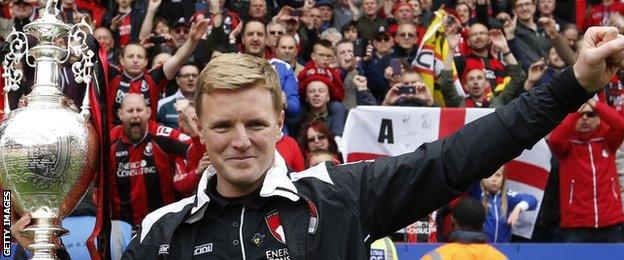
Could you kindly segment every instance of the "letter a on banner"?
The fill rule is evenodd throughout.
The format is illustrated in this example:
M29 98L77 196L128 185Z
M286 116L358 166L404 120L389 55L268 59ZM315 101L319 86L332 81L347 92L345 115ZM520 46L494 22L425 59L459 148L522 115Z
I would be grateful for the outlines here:
M383 143L388 142L386 143L393 144L394 142L394 138L393 134L392 121L391 119L382 119L379 133L378 140L379 143Z

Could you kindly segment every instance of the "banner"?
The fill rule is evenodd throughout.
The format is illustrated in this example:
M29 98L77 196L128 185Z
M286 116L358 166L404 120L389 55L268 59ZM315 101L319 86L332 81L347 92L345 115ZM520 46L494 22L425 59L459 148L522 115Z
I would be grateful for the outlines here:
M478 118L494 111L494 109L466 108L435 108L413 107L360 106L351 110L347 119L343 135L344 149L343 154L345 162L351 162L398 155L416 150L422 143L434 141L452 134L466 124ZM539 202L536 210L522 213L518 224L514 226L512 233L527 238L531 238L551 166L550 162L552 155L546 143L542 138L531 150L526 150L518 157L506 164L505 174L507 179L507 187L521 193L528 193L536 197Z

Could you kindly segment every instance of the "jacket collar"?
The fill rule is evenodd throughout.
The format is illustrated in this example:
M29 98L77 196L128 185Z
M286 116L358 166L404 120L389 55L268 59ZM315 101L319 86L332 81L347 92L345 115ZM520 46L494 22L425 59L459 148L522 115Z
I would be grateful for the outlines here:
M288 169L283 158L281 156L276 150L274 154L274 160L272 165L264 176L264 180L260 192L260 197L265 197L280 196L295 201L299 200L300 197L295 186L287 175ZM192 223L202 218L207 204L210 200L205 191L209 180L217 173L215 168L211 165L203 173L196 192L196 201L186 222L188 223Z

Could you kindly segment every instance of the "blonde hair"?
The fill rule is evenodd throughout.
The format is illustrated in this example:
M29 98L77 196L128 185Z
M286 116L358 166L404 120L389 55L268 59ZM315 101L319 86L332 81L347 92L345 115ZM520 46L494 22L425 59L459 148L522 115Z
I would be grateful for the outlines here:
M505 173L505 168L504 166L500 168L502 175L502 182L500 191L501 197L501 212L503 217L507 216L508 203L507 194L506 180ZM480 185L482 190L484 194L481 198L481 202L485 208L486 216L487 214L488 209L487 205L488 203L486 194L488 193L484 184L484 180L481 180ZM491 206L496 207L496 204Z
M250 55L237 53L227 53L220 56L210 61L200 74L198 80L198 87L195 99L196 109L198 116L201 114L202 100L203 95L209 95L216 90L233 90L252 87L258 84L270 91L273 101L273 107L276 113L280 113L282 109L280 82L276 71L267 60Z

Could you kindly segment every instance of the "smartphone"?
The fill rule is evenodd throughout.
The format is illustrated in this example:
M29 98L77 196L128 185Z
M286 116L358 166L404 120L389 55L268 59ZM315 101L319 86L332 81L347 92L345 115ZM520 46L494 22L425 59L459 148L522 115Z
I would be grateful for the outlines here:
M416 94L416 88L413 86L408 85L404 85L399 87L399 94L412 94L412 95Z
M291 16L296 17L301 17L303 15L303 11L301 10L296 9L296 10L291 11Z
M163 36L151 36L149 39L150 42L156 44L161 44L165 42L165 37Z
M399 58L393 58L392 60L391 58L390 65L391 66L393 73L393 75L401 75L402 73L402 68L401 59Z
M366 54L366 48L368 44L367 40L363 39L356 39L353 44L354 44L354 56L357 57L364 57Z

